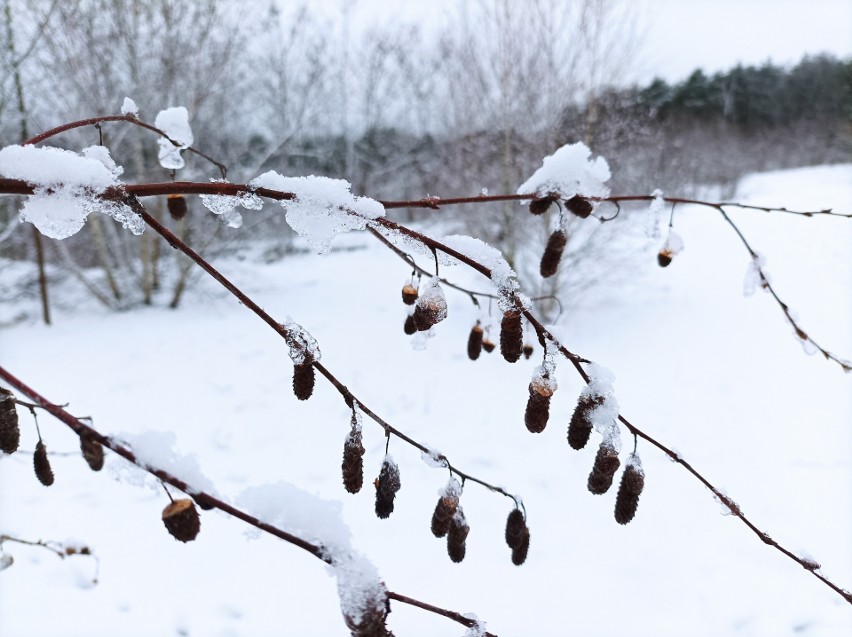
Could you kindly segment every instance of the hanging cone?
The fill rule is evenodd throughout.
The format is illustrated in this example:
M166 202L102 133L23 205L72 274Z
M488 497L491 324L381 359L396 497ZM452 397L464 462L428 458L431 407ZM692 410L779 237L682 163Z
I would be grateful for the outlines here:
M525 413L525 424L528 430L533 433L541 433L546 427L549 417L549 412L550 402L553 392L552 388L546 382L538 382L532 381L529 386L529 397Z
M407 335L414 335L417 331L417 327L413 315L408 315L405 320L404 325L404 333Z
M39 440L36 446L33 459L35 473L39 481L45 486L51 486L54 482L54 476L49 461L46 448L43 442Z
M171 217L175 220L178 221L184 218L188 211L187 202L185 196L181 194L169 194L167 197L167 207Z
M388 518L394 509L394 499L401 486L399 470L397 465L388 454L384 459L379 476L374 483L376 490L376 497L375 510L378 517L382 519Z
M464 558L466 554L466 539L469 533L469 527L460 505L451 520L447 535L447 549L450 559L455 563L460 563Z
M478 321L471 330L468 341L467 348L468 356L470 360L477 360L481 352L483 344L483 330Z
M482 342L482 349L487 353L492 353L496 347L495 343L490 340L486 338Z
M315 381L315 372L311 360L305 362L294 366L293 381L293 388L295 396L300 400L306 400L310 398L313 392Z
M529 548L530 534L528 527L524 526L519 540L517 546L513 547L511 559L514 565L519 566L523 564L526 560Z
M186 542L193 541L197 536L200 530L200 517L191 499L178 499L166 506L162 513L162 519L164 524L171 535L181 542Z
M587 486L589 491L593 494L599 495L607 492L612 484L613 478L620 465L617 453L613 447L606 442L602 442L596 455L592 471L589 476Z
M524 516L520 509L514 508L508 516L506 524L505 535L505 539L508 546L513 549L519 545L522 539L522 535L523 531L526 526Z
M569 426L567 435L570 446L577 450L584 448L588 441L592 430L592 424L589 420L589 414L593 409L602 404L603 399L599 396L582 393L579 398L577 405L573 413Z
M414 305L418 297L418 290L414 286L410 284L406 284L402 289L402 299L404 304L409 305Z
M523 332L520 312L512 310L505 313L501 322L500 343L501 353L506 361L513 363L521 357L523 342Z
M81 435L80 442L82 454L90 468L94 471L100 471L104 465L104 450L102 445L95 440Z
M558 266L567 243L567 236L562 230L556 230L550 235L541 259L540 266L540 273L543 278L547 278L552 276L557 272Z
M14 395L8 389L0 388L0 451L9 454L16 452L19 447L20 439L20 433Z
M361 431L353 427L346 439L344 446L342 466L343 483L346 491L353 494L358 493L362 487L363 483L363 456L365 452L362 442Z
M644 487L644 472L636 454L631 454L626 464L621 480L615 503L615 520L622 525L629 523L634 518L638 505L639 498Z

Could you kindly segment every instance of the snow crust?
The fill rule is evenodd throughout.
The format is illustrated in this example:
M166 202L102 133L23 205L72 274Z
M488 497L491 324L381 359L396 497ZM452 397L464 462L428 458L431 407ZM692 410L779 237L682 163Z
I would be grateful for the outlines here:
M542 165L533 175L518 188L517 194L535 193L538 197L557 196L563 199L569 199L577 195L588 197L607 197L610 189L603 184L612 176L607 161L602 157L590 160L591 151L584 143L578 143L564 145L552 154L544 158Z
M351 186L348 181L320 176L286 177L274 171L269 171L253 179L249 184L252 189L263 188L294 193L295 199L280 201L286 212L286 220L290 227L307 241L310 247L318 254L327 254L331 249L331 242L337 234L366 228L368 220L384 216L384 207L378 202L367 197L355 196L350 192Z
M194 140L193 134L189 123L188 112L186 108L182 106L166 108L159 112L155 120L155 126L166 134L170 139L162 138L158 139L159 150L158 159L162 167L169 170L177 170L183 168L185 164L181 151L191 146Z
M135 102L130 97L125 97L122 104L121 111L121 115L130 115L134 117L139 117L139 109Z
M43 235L56 239L63 239L74 235L81 229L90 213L97 212L111 216L136 235L144 230L144 221L125 204L98 199L107 188L120 186L118 177L124 170L115 164L106 148L98 146L89 147L80 154L60 148L13 145L0 149L0 175L25 181L34 188L34 194L25 200L21 210L20 220L32 223Z

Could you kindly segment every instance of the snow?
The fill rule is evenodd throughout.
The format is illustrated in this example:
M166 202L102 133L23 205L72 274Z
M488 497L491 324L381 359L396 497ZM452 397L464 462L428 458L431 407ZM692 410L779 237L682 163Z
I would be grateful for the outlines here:
M121 111L121 115L130 115L134 117L139 117L139 109L135 102L130 97L125 97L122 104Z
M670 228L665 242L661 251L669 256L674 256L680 254L684 247L684 243L679 234Z
M427 445L425 445L429 451L421 451L421 458L426 465L433 468L447 468L447 461L444 455L438 450Z
M545 157L541 167L517 189L517 194L528 194L535 193L538 197L557 196L566 200L578 195L586 197L606 197L609 193L608 187L604 184L611 176L608 164L602 156L590 160L591 151L585 144L580 142L562 146L551 155Z
M242 226L242 214L235 209L240 206L248 210L260 210L263 206L263 200L252 192L245 192L237 195L200 195L203 205L214 214L220 217L224 224L235 229ZM231 183L224 179L210 179L214 183Z
M588 412L588 420L596 431L602 435L604 443L611 447L618 453L621 449L620 429L618 424L619 406L614 394L613 384L616 377L611 371L596 363L587 364L586 370L591 382L583 389L582 394L603 398L603 402Z
M306 362L317 361L321 360L321 352L315 339L306 329L294 321L288 316L283 325L287 331L285 339L289 348L289 355L295 366Z
M663 193L660 189L656 189L650 194L653 198L649 206L648 213L648 222L646 228L646 236L651 239L658 239L660 236L660 225L665 205L665 201L663 197Z
M720 515L721 505L681 466L641 438L637 446L647 477L635 520L623 527L612 519L615 491L592 497L585 488L597 444L575 452L565 442L565 428L584 384L569 364L560 361L548 429L533 437L522 424L529 381L540 359L507 364L497 354L468 361L464 346L478 312L467 296L445 288L450 313L424 353L407 347L399 285L411 268L364 233L351 233L346 241L362 249L298 255L267 264L249 252L217 259L216 265L278 320L290 313L322 344L323 362L373 411L431 449L439 449L460 469L523 497L534 538L526 564L514 567L502 535L511 500L466 481L464 511L473 528L463 564L453 564L429 529L429 517L449 475L424 464L418 451L394 439L393 452L407 480L389 520L375 518L373 488L347 495L340 480L341 441L350 427L351 410L321 377L311 400L301 404L292 394L282 339L206 278L177 312L160 306L112 314L57 284L54 326L39 325L37 294L2 297L1 365L76 415L92 415L97 429L142 434L152 429L173 431L179 452L194 454L225 500L232 502L247 489L284 481L336 505L356 548L372 561L389 589L459 612L473 611L497 635L668 637L727 635L829 637L852 634L850 606L800 566L762 543L736 517ZM631 422L671 448L735 500L758 526L800 556L804 547L820 558L821 573L848 590L852 585L852 402L848 375L821 357L804 357L775 301L765 293L744 300L740 284L749 255L715 210L678 205L678 231L690 245L674 269L656 266L656 246L646 246L647 269L631 272L636 286L610 288L598 305L575 307L553 331L572 350L618 373L617 402ZM92 577L91 560L60 560L36 547L3 545L16 562L0 574L0 635L83 637L170 635L269 635L283 632L310 637L347 637L335 581L316 558L273 537L245 538L246 525L217 512L203 512L199 539L183 546L162 528L163 492L115 481L107 471L94 475L78 455L51 457L57 483L46 490L32 475L31 456L21 453L0 459L0 532L28 539L80 538L100 559L99 585L80 589L78 576ZM782 299L798 309L803 329L840 356L851 356L852 222L734 210L730 214L771 265ZM852 211L852 165L758 174L743 181L736 199L749 203ZM461 636L465 627L393 601L387 625L397 636ZM77 452L80 443L66 428L44 414L38 421L50 451ZM363 420L364 464L377 472L385 453L383 428ZM453 265L440 273L458 285L481 289L486 278ZM32 450L37 436L22 412L22 449ZM24 263L2 262L2 289Z
M166 108L158 113L154 122L155 127L164 132L168 139L162 137L158 139L159 150L158 159L162 167L169 170L177 170L183 168L185 164L181 151L191 146L194 140L193 134L189 123L188 112L186 108L182 106Z
M106 189L120 184L117 178L123 171L111 158L107 149L102 147L90 147L84 150L82 155L60 148L12 145L0 149L0 175L25 181L34 188L34 194L26 199L22 207L20 219L32 223L43 235L56 239L68 238L79 232L89 214L96 212L109 215L135 234L141 234L144 228L143 220L124 204L97 199Z
M761 254L757 254L749 260L743 284L743 295L747 297L753 295L758 285L762 285L764 278L768 282L769 278L765 271L765 259ZM761 274L762 270L764 274L762 278Z
M337 234L366 228L368 220L384 216L384 207L373 199L352 195L350 183L344 180L318 176L298 177L286 177L274 171L269 171L252 180L249 185L254 189L263 188L296 194L294 199L280 201L286 212L286 219L291 228L306 240L311 248L318 254L327 254L331 249L331 242Z

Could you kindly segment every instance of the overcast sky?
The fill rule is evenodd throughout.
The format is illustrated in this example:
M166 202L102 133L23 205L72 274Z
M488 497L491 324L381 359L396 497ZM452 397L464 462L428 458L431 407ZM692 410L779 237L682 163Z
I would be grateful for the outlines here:
M644 82L658 75L668 80L681 80L699 66L710 72L729 68L737 63L760 64L770 59L779 64L791 64L807 53L831 52L842 58L852 57L852 0L630 0L641 5L645 26L644 46L636 62L635 79ZM453 5L464 0L356 0L352 22L360 26L380 19L391 20L416 20L437 25L451 13ZM339 9L349 0L325 0L314 4Z

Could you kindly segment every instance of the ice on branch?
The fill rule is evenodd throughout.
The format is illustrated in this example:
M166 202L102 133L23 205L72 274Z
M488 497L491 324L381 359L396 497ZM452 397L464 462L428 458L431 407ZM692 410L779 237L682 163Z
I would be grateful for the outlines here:
M656 189L650 194L653 198L649 206L648 215L648 223L646 227L646 237L653 239L660 239L660 224L665 205L665 201L663 197L663 193L660 189Z
M285 321L283 325L287 332L285 339L289 347L289 355L294 365L300 365L308 362L319 361L321 357L321 352L316 341L309 332L300 325L288 317Z
M769 277L765 273L765 259L762 255L755 253L749 262L744 279L743 288L743 294L747 297L753 295L757 287L760 286L765 289L769 283Z
M158 159L162 167L169 170L177 170L183 168L185 164L181 151L191 146L194 140L193 134L189 124L187 108L181 106L168 108L159 112L155 120L155 127L163 131L169 139L161 137L158 141L159 148Z
M566 201L577 195L585 197L607 197L610 189L603 184L612 176L607 161L599 156L594 161L590 159L591 152L585 144L579 142L563 146L551 155L544 158L542 166L525 182L517 190L518 195L535 193L538 197L556 196Z
M520 293L520 288L515 271L510 266L499 250L476 238L463 235L452 235L441 238L440 242L467 257L487 267L491 273L490 277L499 294L498 305L501 311L505 313L516 308L515 304L517 300L525 308L529 307L530 301L526 296Z
M448 468L448 462L445 456L438 450L427 445L426 444L427 451L421 451L421 458L425 464L433 468Z
M130 97L125 97L121 109L121 115L129 115L138 118L139 114L139 109L135 102Z
M286 177L274 171L269 171L250 181L251 189L263 188L295 194L295 199L280 201L286 212L286 220L290 227L307 241L310 247L318 254L327 254L331 249L331 242L337 234L366 228L368 220L384 216L384 207L378 202L367 197L355 196L350 192L351 186L348 181L319 176L297 177Z
M617 421L619 409L613 386L615 376L611 371L600 365L593 363L586 365L586 371L590 379L589 383L580 394L595 398L601 402L588 412L587 418L594 428L603 436L604 442L609 444L616 452L620 452L621 448L620 430Z
M365 556L354 550L351 541L351 532L342 519L342 506L339 502L322 499L285 482L248 488L236 498L236 504L263 522L269 524L320 547L324 556L330 560L330 571L336 578L341 607L344 616L356 625L376 614L382 615L386 613L386 591L376 568Z
M117 177L124 171L115 165L106 148L97 146L85 149L82 155L60 148L13 145L0 149L0 175L13 179L23 180L33 187L35 193L23 203L20 220L32 223L43 235L56 239L63 239L78 233L90 213L97 212L111 216L135 234L141 234L144 228L143 220L122 203L99 199L108 188L121 186Z
M242 224L242 215L236 209L238 205L248 210L260 210L264 206L261 198L252 192L244 192L237 195L200 195L201 201L206 208L221 219L228 227L239 228ZM224 179L210 179L214 183L231 183Z
M463 637L485 637L486 633L486 622L479 620L477 616L472 613L467 613L462 616L474 622L473 626L468 627Z

